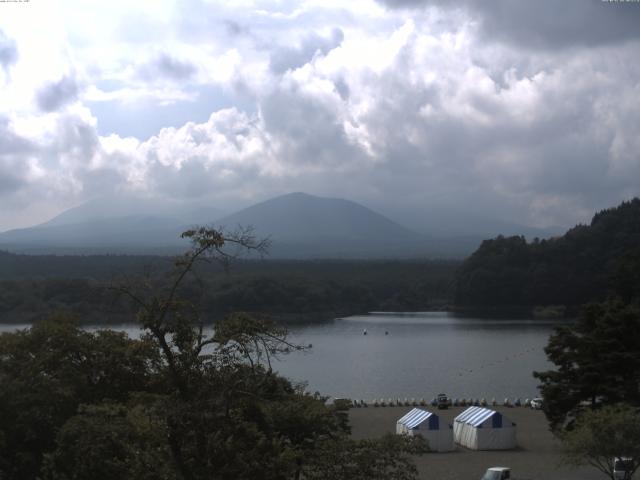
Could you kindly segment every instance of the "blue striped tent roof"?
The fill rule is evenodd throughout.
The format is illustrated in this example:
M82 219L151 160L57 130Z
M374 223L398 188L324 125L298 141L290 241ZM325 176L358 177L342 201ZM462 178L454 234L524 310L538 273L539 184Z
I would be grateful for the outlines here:
M494 421L493 424L494 428L498 428L502 426L502 415L498 412L486 408L478 407L470 407L455 418L455 421L465 423L474 427L478 427L490 417L494 417Z
M421 409L414 408L404 416L398 420L398 423L405 425L407 428L411 429L415 428L425 421L435 416L434 420L437 419L437 415L435 415L431 412L425 411ZM437 421L434 426L437 430ZM433 422L430 421L430 427Z

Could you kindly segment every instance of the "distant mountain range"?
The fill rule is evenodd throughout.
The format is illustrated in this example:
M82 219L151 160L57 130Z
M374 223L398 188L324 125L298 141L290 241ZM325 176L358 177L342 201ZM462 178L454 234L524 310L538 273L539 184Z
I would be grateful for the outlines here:
M188 244L178 237L182 231L195 224L212 224L232 230L238 226L252 226L258 236L271 238L270 258L400 258L423 257L460 258L470 254L484 238L480 235L430 235L410 229L364 206L349 200L317 197L303 193L291 193L262 202L226 216L219 211L209 207L128 198L95 200L66 211L47 222L33 227L8 231L0 234L0 249L23 253L91 254L97 253L166 254L183 252Z

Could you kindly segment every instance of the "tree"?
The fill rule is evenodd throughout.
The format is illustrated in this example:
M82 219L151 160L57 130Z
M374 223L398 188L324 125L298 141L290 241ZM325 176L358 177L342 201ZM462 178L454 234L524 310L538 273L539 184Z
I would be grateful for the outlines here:
M622 404L604 406L596 410L588 410L582 413L578 419L574 429L564 434L562 438L565 449L565 456L570 464L578 465L586 463L593 466L602 472L612 480L619 480L614 475L614 466L617 459L625 459L626 469L624 480L630 480L640 465L640 413L637 408Z
M158 411L155 402L136 402L131 406L114 403L81 406L77 414L66 422L57 436L57 449L45 456L44 478L48 480L82 480L86 479L99 480L124 479L135 480L175 480L179 478L169 466L171 456L166 441L166 425L162 414Z
M571 422L586 408L591 408L604 404L623 402L640 407L640 308L616 301L600 304L593 304L586 306L575 325L559 327L550 338L545 351L549 360L557 366L556 370L534 373L535 377L541 380L540 390L545 400L543 408L552 428L556 430L571 426Z
M0 336L0 444L11 448L0 450L0 477L7 480L104 478L185 480L261 478L267 480L319 478L318 472L333 472L329 478L350 478L354 468L365 469L371 478L413 479L416 472L408 455L422 451L416 441L384 440L380 442L350 440L342 412L324 405L322 397L309 395L272 371L271 360L279 355L302 348L287 341L287 331L266 319L237 312L216 323L213 335L195 303L184 299L186 278L197 275L196 266L202 260L227 262L234 257L227 245L260 250L265 246L245 231L227 236L215 230L202 228L189 231L182 235L192 240L192 249L176 261L174 271L163 285L146 282L129 283L114 287L138 305L137 317L144 332L138 341L112 331L88 333L64 318L57 318L22 332Z
M54 448L56 433L83 403L92 404L108 399L127 402L132 392L151 388L151 372L158 357L156 348L145 340L130 340L124 333L109 331L90 333L79 328L77 319L57 314L27 330L0 335L0 434L0 441L5 444L0 450L0 477L26 479L34 478L38 475L44 454Z

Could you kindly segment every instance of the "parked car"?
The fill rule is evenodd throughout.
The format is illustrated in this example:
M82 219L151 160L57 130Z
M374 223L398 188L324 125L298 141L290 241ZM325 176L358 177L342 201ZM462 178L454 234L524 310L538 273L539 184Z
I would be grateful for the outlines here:
M634 470L632 465L633 461L631 458L623 457L618 457L614 459L614 467L613 472L615 480L625 480L627 472Z
M450 401L446 394L441 393L437 395L437 408L440 409L448 409L449 405L450 405Z
M540 397L536 397L531 400L530 405L532 409L542 409L543 403L543 399Z
M511 469L508 467L492 467L487 469L481 480L507 480L511 478L511 473L510 475Z

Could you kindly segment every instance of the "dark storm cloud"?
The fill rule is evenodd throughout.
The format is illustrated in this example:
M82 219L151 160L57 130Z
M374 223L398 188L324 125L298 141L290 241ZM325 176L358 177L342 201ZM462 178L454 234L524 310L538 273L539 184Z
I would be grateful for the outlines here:
M620 42L640 37L640 4L633 2L611 2L599 0L547 0L529 1L495 0L491 1L469 0L454 3L441 0L380 0L390 8L418 8L428 6L437 6L443 8L466 8L473 17L477 17L481 22L481 29L484 36L501 41L511 41L529 47L544 49L562 48L572 46L592 46Z
M43 87L37 92L36 99L38 107L43 111L50 112L58 110L65 105L76 100L79 92L79 87L74 76L67 75L62 77L59 81L50 83Z
M0 66L6 70L10 66L16 62L18 58L18 52L15 41L7 37L1 29L0 31Z
M311 61L316 54L326 55L330 51L340 45L344 39L344 35L341 29L335 28L329 37L324 37L314 33L310 34L303 39L299 47L295 48L287 47L276 50L271 54L270 63L271 70L275 73L282 73L290 69L294 69L302 66Z
M158 77L175 81L180 81L190 79L197 71L196 66L187 61L176 58L166 53L161 53L155 57L152 61L142 66L139 71L141 77L147 80L156 80Z

